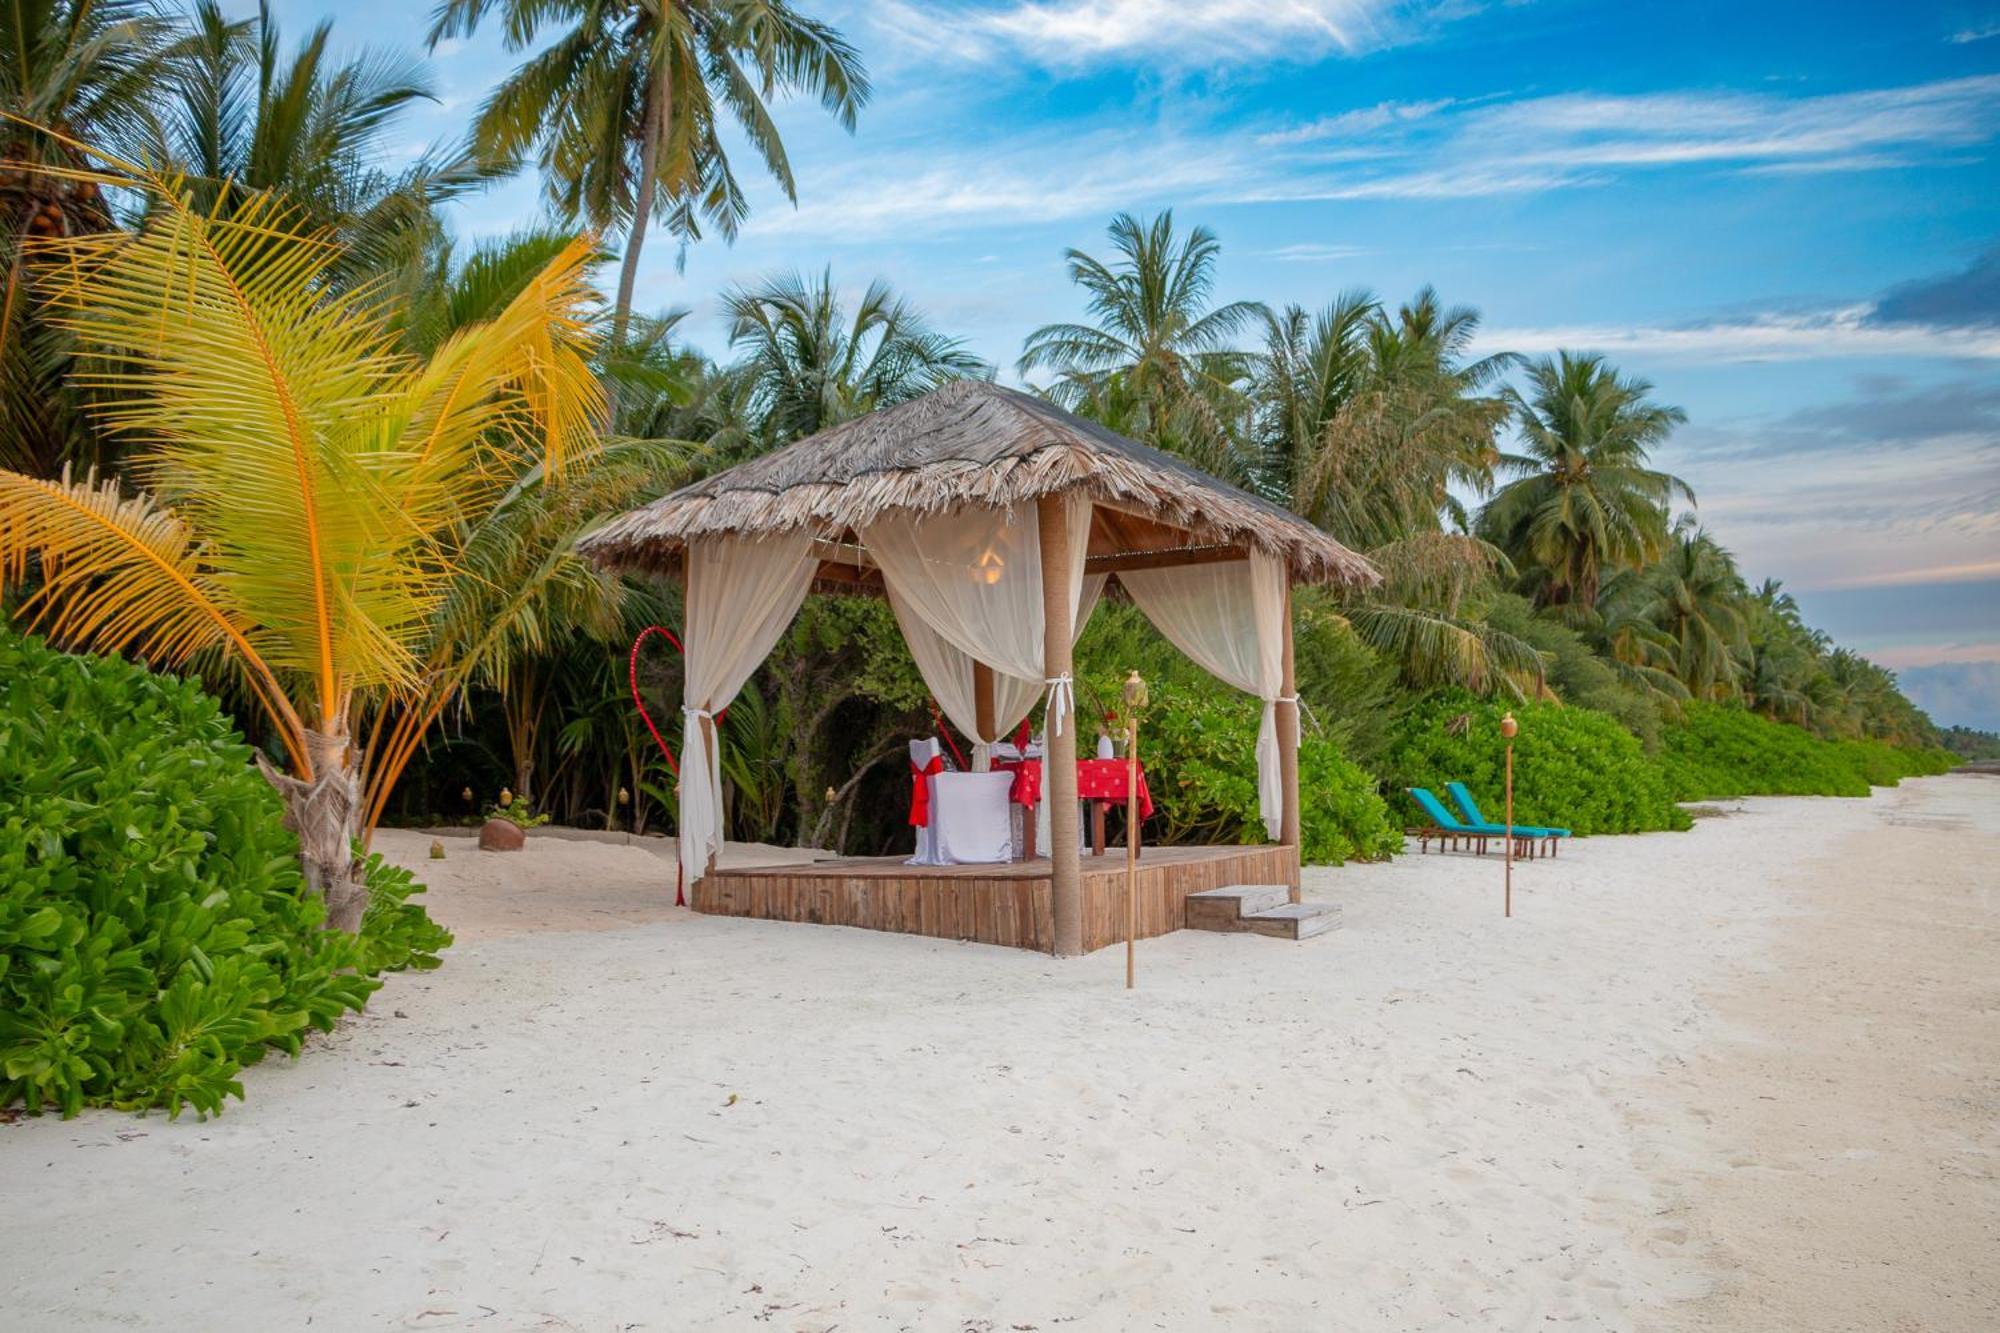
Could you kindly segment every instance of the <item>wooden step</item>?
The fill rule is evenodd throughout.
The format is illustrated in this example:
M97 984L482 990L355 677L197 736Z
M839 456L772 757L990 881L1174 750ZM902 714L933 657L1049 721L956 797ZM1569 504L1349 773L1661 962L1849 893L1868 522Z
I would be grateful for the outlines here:
M1336 930L1341 926L1341 912L1337 905L1313 902L1283 904L1242 916L1238 929L1285 939L1302 940Z
M1186 923L1189 928L1228 931L1242 930L1241 919L1249 914L1286 904L1291 893L1285 885L1233 885L1189 894L1186 898Z

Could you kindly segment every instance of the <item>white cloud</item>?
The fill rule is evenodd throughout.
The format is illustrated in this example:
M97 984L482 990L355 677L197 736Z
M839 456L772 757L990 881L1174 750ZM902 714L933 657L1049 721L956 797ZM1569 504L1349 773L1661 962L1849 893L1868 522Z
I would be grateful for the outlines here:
M1292 159L1288 180L1256 197L1275 199L1422 199L1473 198L1600 185L1626 172L1709 166L1769 174L1828 173L1911 165L1918 154L1983 145L2000 131L2000 75L1800 98L1767 93L1564 94L1470 107L1460 103L1379 104L1258 136L1264 147L1349 145L1395 161L1382 170L1313 171L1311 157Z
M1947 565L1925 565L1904 569L1870 573L1839 580L1823 585L1832 588L1863 588L1909 586L1945 583L1984 581L2000 578L2000 558Z
M1507 102L1382 102L1290 127L1163 124L1160 118L1106 117L1091 128L1026 133L1010 123L973 143L939 149L922 137L866 158L803 159L802 209L760 208L751 230L847 239L917 228L938 234L1162 206L1345 201L1480 199L1603 186L1633 172L1702 168L1772 174L1853 171L1916 163L1985 143L2000 132L2000 75L1806 98L1759 93L1566 94ZM1861 333L1830 317L1723 333L1742 357L1805 355L1810 347L1907 347L1922 334ZM1646 342L1684 348L1702 340L1694 331L1654 330ZM1989 343L1975 340L1969 349L1944 354L1990 356Z
M1695 420L1656 454L1655 464L1688 479L1698 492L1700 516L1738 553L1743 568L1753 579L1775 571L1798 591L1908 586L1985 577L1980 570L2000 571L2000 443L1974 417L1942 430L1917 430L1889 439L1842 432L1832 420L1845 408L1860 419L1872 406L1865 396L1789 417Z
M1323 117L1296 128L1259 135L1258 142L1271 145L1294 144L1332 138L1344 138L1425 119L1453 105L1454 99L1446 98L1421 102L1380 102L1371 107L1359 108Z
M1263 257L1275 259L1281 262L1304 263L1321 263L1342 261L1374 253L1368 248L1348 245L1303 243L1284 246L1258 253Z
M2000 359L2000 327L1958 327L1870 323L1874 305L1863 304L1828 311L1763 315L1741 320L1658 327L1590 325L1485 329L1480 336L1481 349L1546 354L1562 348L1597 351L1615 357L1636 356L1695 363L1733 363L1848 358L1936 357L1987 360Z
M2000 36L2000 23L1989 23L1982 26L1963 29L1956 32L1948 39L1952 44L1965 45Z
M891 235L917 227L930 236L990 226L1006 226L1076 217L1100 217L1156 202L1201 199L1236 182L1255 178L1261 168L1244 154L1243 145L1227 139L1192 140L1180 134L1155 130L1140 144L1118 129L1009 139L1007 145L941 154L931 151L896 156L878 155L861 164L840 168L801 188L801 208L767 207L754 211L746 234L802 233L841 238Z
M877 30L897 41L967 60L990 60L999 48L1048 68L1126 57L1206 64L1252 60L1313 60L1331 53L1352 54L1381 47L1418 32L1408 0L1010 0L997 6L880 0L872 17Z

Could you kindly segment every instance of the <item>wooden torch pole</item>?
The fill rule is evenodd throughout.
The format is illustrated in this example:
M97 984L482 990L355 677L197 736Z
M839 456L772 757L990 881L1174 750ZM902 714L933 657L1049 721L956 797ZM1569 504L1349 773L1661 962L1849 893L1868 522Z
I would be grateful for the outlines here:
M1506 831L1505 878L1503 916L1511 919L1511 872L1514 845L1513 758L1513 741L1518 729L1518 724L1509 711L1500 722L1501 730L1506 742L1505 773L1505 815Z
M1147 686L1136 670L1129 671L1123 690L1127 727L1127 813L1126 833L1127 855L1126 912L1126 989L1135 987L1135 959L1137 883L1139 844L1139 820L1138 791L1140 711L1147 701Z

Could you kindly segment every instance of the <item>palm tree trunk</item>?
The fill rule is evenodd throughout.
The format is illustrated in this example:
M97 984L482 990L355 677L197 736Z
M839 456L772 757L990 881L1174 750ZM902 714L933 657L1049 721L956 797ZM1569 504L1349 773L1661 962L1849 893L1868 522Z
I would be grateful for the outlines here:
M622 261L619 285L613 315L611 346L614 351L623 347L633 304L638 263L647 229L658 178L659 147L671 114L671 68L668 60L662 58L649 91L643 121L639 181ZM611 389L614 411L616 389Z
M285 800L284 826L299 836L301 862L308 892L326 899L326 928L358 932L369 896L353 847L360 834L362 799L359 769L348 736L308 730L305 739L314 777L309 782L277 772L260 753L257 758L265 777Z

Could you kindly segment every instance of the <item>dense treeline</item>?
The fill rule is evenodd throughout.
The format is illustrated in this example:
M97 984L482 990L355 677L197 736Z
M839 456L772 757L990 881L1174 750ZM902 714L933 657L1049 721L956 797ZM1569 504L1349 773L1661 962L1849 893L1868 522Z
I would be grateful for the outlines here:
M886 284L809 265L720 295L728 344L705 353L682 338L680 312L647 313L636 299L637 254L652 224L686 244L735 231L747 209L720 127L732 118L787 193L792 175L763 103L804 94L850 128L870 94L861 58L836 32L787 5L684 0L668 5L440 4L433 41L497 21L531 57L480 109L464 141L391 169L381 145L428 83L422 62L371 53L338 63L324 25L289 44L269 12L233 21L207 0L176 12L141 3L0 0L0 108L34 123L0 122L0 261L8 272L0 376L0 531L16 533L64 469L137 488L187 481L94 413L116 387L91 374L91 297L56 293L48 245L108 229L140 230L168 215L272 219L331 239L310 290L346 302L384 353L438 365L540 294L580 228L625 239L615 295L576 317L609 429L560 476L518 451L469 492L432 560L397 577L428 580L398 633L423 670L362 673L341 717L361 758L364 821L469 817L507 786L561 821L658 829L671 824L673 779L626 693L626 647L646 624L679 622L672 592L585 569L569 549L591 522L714 469L962 377L1000 373ZM1682 416L1645 381L1590 354L1474 355L1478 314L1426 289L1399 303L1357 290L1274 304L1214 301L1220 240L1165 213L1114 218L1103 248L1067 252L1083 314L1033 331L1010 370L1049 398L1288 506L1373 560L1385 577L1370 593L1298 598L1308 852L1315 860L1387 854L1405 815L1395 788L1418 779L1491 785L1496 711L1517 711L1529 813L1586 831L1673 827L1672 799L1802 787L1841 792L1921 768L1941 737L1883 670L1813 631L1777 582L1751 583L1697 518L1691 486L1651 464ZM881 851L897 843L900 742L933 723L923 688L883 606L815 597L722 725L730 836ZM1258 836L1249 768L1255 706L1184 663L1131 609L1105 606L1079 646L1081 680L1101 700L1133 665L1156 678L1160 837L1214 840ZM469 249L453 242L439 207L529 162L548 186L541 228ZM267 705L309 671L282 661L256 681L222 648L180 656L227 692L252 737L276 760L287 744ZM641 662L655 711L672 712L679 664L664 648ZM143 649L172 665L176 641L130 635L105 647ZM16 541L5 563L32 590L39 553ZM1796 767L1779 758L1801 748L1850 758Z

